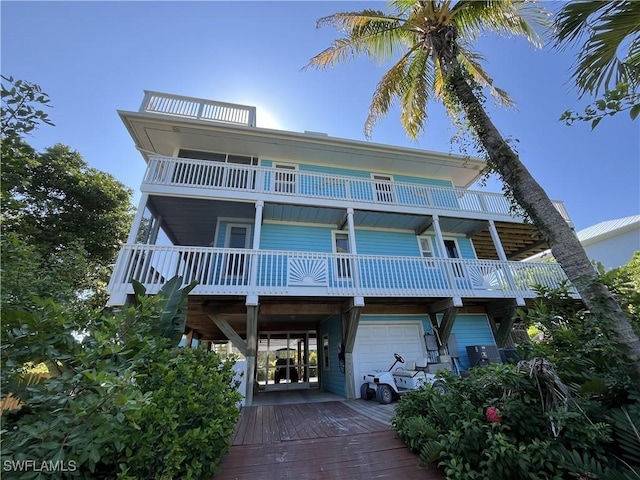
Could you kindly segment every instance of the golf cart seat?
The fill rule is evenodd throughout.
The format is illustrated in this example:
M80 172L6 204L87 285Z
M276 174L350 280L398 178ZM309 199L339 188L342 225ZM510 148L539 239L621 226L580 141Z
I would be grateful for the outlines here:
M404 377L414 377L420 373L426 373L428 370L428 359L425 357L421 357L412 362L407 362L407 367L410 369L404 370L397 370L392 374Z

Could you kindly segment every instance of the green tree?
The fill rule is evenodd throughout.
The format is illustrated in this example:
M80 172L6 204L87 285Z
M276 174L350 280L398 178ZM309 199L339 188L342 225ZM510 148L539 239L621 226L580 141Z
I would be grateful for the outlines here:
M74 257L84 260L85 268L75 278L75 291L85 296L92 294L96 303L104 303L105 290L111 267L121 243L126 237L133 215L130 190L111 175L90 167L79 154L68 147L58 144L39 153L27 143L27 136L41 124L52 124L43 110L50 100L38 85L2 76L2 225L4 234L12 234L12 242L18 235L19 241L32 246L38 255L33 257L34 264L47 271L43 263L53 265L67 262ZM54 287L58 282L54 280L49 286ZM60 282L67 285L69 277ZM73 269L65 269L67 276ZM81 264L74 261L76 267Z
M541 43L536 28L546 25L548 14L531 1L507 0L498 2L434 0L399 0L390 3L391 14L375 10L337 13L318 20L318 26L333 26L346 34L312 59L307 66L325 69L363 54L377 60L397 60L380 80L374 93L365 127L365 134L370 137L372 127L390 108L397 99L401 104L401 123L410 137L415 138L424 130L428 102L432 99L441 101L453 116L462 115L487 158L488 170L498 175L512 197L538 228L559 263L589 309L603 322L607 322L616 331L622 352L633 358L635 376L640 380L640 342L616 300L599 278L575 234L544 191L494 125L483 107L481 87L488 87L496 98L509 102L507 94L494 86L491 79L480 65L481 56L472 50L472 42L485 33L524 37L535 45ZM402 51L398 60L393 56Z
M0 110L1 114L2 139L1 146L1 198L4 205L11 201L8 191L12 186L23 182L25 166L35 163L35 150L24 141L23 137L31 133L41 124L53 125L44 109L49 106L49 97L38 85L2 75L1 91L2 105Z
M565 4L556 15L554 28L556 47L561 48L577 45L579 49L572 76L581 96L587 94L596 96L602 94L602 98L586 108L584 114L577 114L569 110L560 118L570 123L576 120L591 121L593 129L605 117L629 109L631 118L635 119L640 112L640 99L638 95L640 84L640 1L575 0Z

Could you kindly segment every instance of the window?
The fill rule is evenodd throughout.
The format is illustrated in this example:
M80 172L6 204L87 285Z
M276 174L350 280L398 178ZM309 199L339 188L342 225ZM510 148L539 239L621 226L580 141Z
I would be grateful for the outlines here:
M341 232L334 232L334 252L338 254L346 254L350 253L349 238L347 233ZM350 266L350 259L348 258L338 256L336 260L336 270L338 278L343 279L347 279L351 277Z
M194 183L192 178L196 176L201 181L197 183L213 186L245 189L246 188L254 188L254 173L248 169L242 167L238 167L218 165L208 165L204 168L186 164L188 165L179 165L177 171L179 176L182 178L186 176L190 178L190 183ZM258 157L181 149L180 150L177 157L190 159L203 160L224 164L245 165L258 165Z
M428 258L432 258L434 256L430 238L426 237L418 237L418 241L422 257Z

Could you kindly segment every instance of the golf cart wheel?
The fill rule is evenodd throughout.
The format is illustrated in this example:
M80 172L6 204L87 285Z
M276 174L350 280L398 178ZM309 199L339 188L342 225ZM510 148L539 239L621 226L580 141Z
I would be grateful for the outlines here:
M445 384L445 383L440 380L436 380L432 385L432 388L436 390L436 392L442 395L446 394L448 390Z
M371 396L370 391L368 383L364 383L361 385L360 392L361 398L367 401L371 399L372 395Z
M379 403L384 404L390 404L393 400L393 391L390 386L386 385L378 385L376 392L376 398Z

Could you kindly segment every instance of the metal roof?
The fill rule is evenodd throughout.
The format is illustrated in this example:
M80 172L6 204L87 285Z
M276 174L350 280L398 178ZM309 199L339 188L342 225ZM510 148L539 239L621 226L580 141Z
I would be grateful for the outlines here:
M577 232L578 238L583 245L619 234L636 228L640 228L640 214L627 217L602 222L586 228Z

